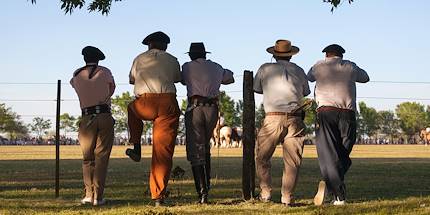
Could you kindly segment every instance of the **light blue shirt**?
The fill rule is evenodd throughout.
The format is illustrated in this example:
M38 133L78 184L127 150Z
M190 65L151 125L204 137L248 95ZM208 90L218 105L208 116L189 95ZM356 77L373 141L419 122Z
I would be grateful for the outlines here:
M344 109L356 110L356 82L365 83L369 81L369 77L367 73L353 62L337 57L330 57L316 63L310 70L307 75L309 81L313 82L316 81L315 92L315 99L319 107L324 106L329 106Z
M221 84L229 84L234 83L233 72L227 69L225 69L220 65L210 60L201 58L185 63L182 67L182 72L181 74L182 78L182 82L187 88L187 96L190 97L196 95L210 98L217 97L220 93L219 89Z
M267 63L262 65L259 69L254 80L254 91L257 93L263 94L263 103L265 112L291 112L302 105L302 101L304 97L310 94L310 91L307 79L303 69L291 62L283 60L280 60L276 63Z

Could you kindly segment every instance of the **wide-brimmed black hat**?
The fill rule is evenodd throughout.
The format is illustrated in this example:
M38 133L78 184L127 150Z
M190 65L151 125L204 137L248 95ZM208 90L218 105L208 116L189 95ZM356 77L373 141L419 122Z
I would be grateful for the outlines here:
M331 52L335 53L344 54L345 52L344 47L343 49L340 45L336 44L332 44L328 46L323 49L322 52Z
M195 43L191 43L190 47L189 52L186 53L210 53L212 52L207 52L205 49L204 43L202 42L193 42Z
M150 42L159 42L168 44L170 43L170 39L168 35L160 31L158 31L151 34L146 37L145 38L142 42L142 44L147 45L149 45Z
M105 56L102 51L95 47L91 46L87 46L82 49L82 55L91 59L104 60L105 58Z

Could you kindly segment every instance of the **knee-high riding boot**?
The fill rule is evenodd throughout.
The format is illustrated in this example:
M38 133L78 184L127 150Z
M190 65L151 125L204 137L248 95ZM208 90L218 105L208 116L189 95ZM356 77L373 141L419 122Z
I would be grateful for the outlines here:
M200 165L196 166L193 166L192 169L195 183L196 189L197 192L199 197L199 201L198 202L202 204L207 204L208 202L208 189L207 182L208 180L206 174L206 170L205 165Z

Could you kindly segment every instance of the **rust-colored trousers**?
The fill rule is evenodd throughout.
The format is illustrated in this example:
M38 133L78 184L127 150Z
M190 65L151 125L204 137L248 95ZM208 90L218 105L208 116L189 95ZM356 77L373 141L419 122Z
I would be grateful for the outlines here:
M175 94L169 93L162 93L158 94L154 93L148 93L142 95L131 103L128 105L128 123L130 134L130 143L137 144L141 144L141 137L143 130L143 124L142 120L153 120L152 157L150 179L150 183L151 199L157 199L164 198L165 193L169 178L172 165L172 161L179 122L180 111L178 105Z

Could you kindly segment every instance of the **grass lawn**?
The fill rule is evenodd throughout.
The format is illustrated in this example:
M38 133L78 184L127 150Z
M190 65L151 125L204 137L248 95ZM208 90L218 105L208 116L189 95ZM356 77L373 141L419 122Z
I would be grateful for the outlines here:
M274 203L246 202L241 199L241 185L242 149L216 149L212 151L213 185L210 194L211 205L195 205L196 196L189 164L186 160L184 146L178 146L175 151L174 166L179 166L186 170L185 178L170 182L169 187L170 192L169 207L153 208L148 191L148 176L151 147L143 147L144 160L138 164L124 157L125 146L115 146L112 153L107 181L106 197L109 201L108 205L96 208L79 205L79 200L82 196L83 190L81 167L81 152L79 146L61 146L60 177L61 190L59 199L54 198L55 146L0 146L0 214L153 214L319 214L430 214L430 148L422 145L402 145L368 146L356 145L353 152L353 165L346 178L349 205L338 207L328 205L321 207L313 206L312 201L319 179L319 170L314 146L305 146L304 158L295 195L300 206L287 208L280 204L280 186L282 171L281 151L278 147L272 162L273 190Z

